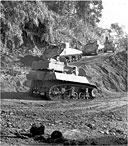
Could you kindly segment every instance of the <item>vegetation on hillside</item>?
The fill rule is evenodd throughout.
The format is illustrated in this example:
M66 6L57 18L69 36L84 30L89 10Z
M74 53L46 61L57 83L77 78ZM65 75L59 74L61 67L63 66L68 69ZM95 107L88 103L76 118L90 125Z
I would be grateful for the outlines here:
M117 23L113 23L110 29L106 30L98 27L98 23L100 19L102 12L103 7L102 5L102 1L1 1L0 6L1 11L0 18L1 25L0 28L1 32L0 36L1 38L0 42L1 48L1 62L2 76L3 86L9 86L8 90L9 89L13 88L12 84L12 80L16 80L15 84L17 83L18 79L25 78L20 76L17 80L17 75L25 74L28 69L24 68L21 72L21 70L17 70L18 67L26 67L25 63L30 63L31 59L25 62L25 57L22 56L29 55L38 55L40 51L42 55L46 48L49 43L59 44L66 41L70 42L71 46L81 50L83 44L84 46L90 39L95 40L100 40L101 43L103 43L103 37L107 32L109 36L110 35L112 40L117 44L119 49L127 50L128 44L128 34L126 34L122 27L120 27ZM124 74L122 84L123 86L118 89L113 91L125 91L124 87L125 81L125 76ZM102 65L98 71L98 77L101 69L102 70L100 78L103 75L105 70ZM106 79L103 84L102 80L100 86L105 83L106 87L110 88L106 82L109 82L109 79ZM117 59L113 62L118 64L118 58L120 59L120 55L118 55L113 58L115 59L117 56ZM122 63L122 68L126 73L126 65ZM111 66L110 61L114 61L109 58L107 64L108 62L107 66ZM91 67L88 71L91 76L95 77L95 75L91 74ZM19 57L24 57L23 58L24 63L22 63ZM111 75L110 78L119 78L119 77ZM126 62L123 58L121 62ZM19 86L17 90L20 90ZM91 79L95 80L94 78ZM118 87L118 81L117 83Z
M97 21L98 23L101 16L101 12L103 8L102 1L45 1L2 1L0 5L1 11L1 43L4 53L8 50L9 53L17 54L21 53L22 54L26 54L34 49L37 51L42 49L46 46L46 42L49 43L53 43L57 44L63 41L71 41L72 45L78 45L78 39L81 43L85 43L90 38L94 38L96 35L96 31L94 31L97 26ZM6 51L5 50L6 47Z
M121 49L125 50L128 50L128 34L124 31L123 27L119 26L119 24L117 23L112 23L111 26L111 33L113 37L113 39L115 42L115 44L117 44L118 49L123 50Z

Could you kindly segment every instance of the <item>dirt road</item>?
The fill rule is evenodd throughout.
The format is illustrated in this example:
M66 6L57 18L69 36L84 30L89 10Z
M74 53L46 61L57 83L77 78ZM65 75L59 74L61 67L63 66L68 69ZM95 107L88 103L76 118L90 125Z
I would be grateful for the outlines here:
M1 130L2 138L2 144L17 145L23 145L42 144L32 138L25 139L17 138L11 138L7 136L14 135L15 132L18 131L28 132L30 128L32 123L36 122L40 122L44 124L46 128L45 133L51 134L55 130L60 130L63 134L65 138L72 139L87 141L90 146L93 141L100 145L105 144L127 144L126 138L127 132L127 106L128 102L127 101L127 97L101 99L97 99L88 101L71 101L73 102L65 101L57 101L59 102L51 101L44 101L38 97L37 99L30 97L26 94L19 94L13 93L11 94L3 94L1 101L2 105L1 106L1 116L2 122L1 120L2 126ZM65 144L60 144L63 145Z

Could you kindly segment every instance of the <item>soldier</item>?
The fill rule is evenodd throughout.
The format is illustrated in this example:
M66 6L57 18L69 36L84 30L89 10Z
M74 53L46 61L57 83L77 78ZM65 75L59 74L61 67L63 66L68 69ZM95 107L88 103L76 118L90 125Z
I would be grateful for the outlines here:
M105 43L108 43L109 41L108 37L105 38Z

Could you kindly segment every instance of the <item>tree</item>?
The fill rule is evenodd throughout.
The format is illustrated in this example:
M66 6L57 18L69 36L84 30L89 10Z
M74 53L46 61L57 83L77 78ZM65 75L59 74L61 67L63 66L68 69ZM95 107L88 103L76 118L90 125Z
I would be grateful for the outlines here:
M72 39L80 40L80 42L85 43L90 39L95 38L95 30L96 24L101 16L102 2L97 1L41 1L2 1L0 5L1 11L1 36L1 40L4 46L8 47L10 52L20 51L26 53L31 49L32 52L33 48L43 50L48 43L54 43L56 44L67 40L73 42Z
M50 15L48 10L44 3L40 1L2 1L1 4L2 11L1 20L1 34L2 42L6 47L10 46L10 50L12 53L12 49L14 51L20 48L20 46L27 46L29 49L32 48L40 42L40 38L44 37L44 39L50 39L50 30L49 32L50 24ZM44 25L48 27L47 28L45 27L44 26ZM36 41L38 40L39 42L37 43ZM28 25L29 27L26 26Z
M103 8L102 1L52 1L54 2L49 1L51 2L46 2L46 5L47 3L49 9L61 15L64 15L68 13L73 15L77 15L78 17L84 21L84 23L88 23L94 26L97 25L95 24L101 20L99 19L102 15L101 14Z
M118 48L122 49L126 49L127 51L128 47L128 35L123 28L124 27L119 26L119 24L118 23L114 23L112 24L111 25L111 33L113 37L113 39L118 46Z

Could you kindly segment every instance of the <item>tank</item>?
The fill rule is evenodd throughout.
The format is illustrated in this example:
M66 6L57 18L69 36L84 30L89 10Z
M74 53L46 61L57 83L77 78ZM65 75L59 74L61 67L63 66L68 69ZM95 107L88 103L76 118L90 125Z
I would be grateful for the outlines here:
M95 54L96 56L98 52L98 46L99 46L97 42L98 41L89 41L85 46L84 44L83 49L82 53L83 51L83 56Z
M78 68L75 66L70 66L66 63L66 59L61 57L61 59L56 60L52 59L43 61L44 60L34 61L32 64L32 68L28 75L27 73L27 78L30 83L30 95L35 96L35 97L40 96L44 99L55 100L78 100L83 99L83 100L95 98L97 94L98 91L96 86L92 84L90 84L88 80L85 76L81 76L84 74L82 72L83 70L79 72Z
M112 41L109 40L107 36L104 44L104 48L103 49L104 53L108 52L112 51L110 52L115 52L115 48Z
M75 62L76 62L82 58L82 51L81 51L77 49L71 48L69 47L69 43L65 43L66 45L65 50L64 48L63 52L59 55L66 58L64 59L66 59L68 63Z

